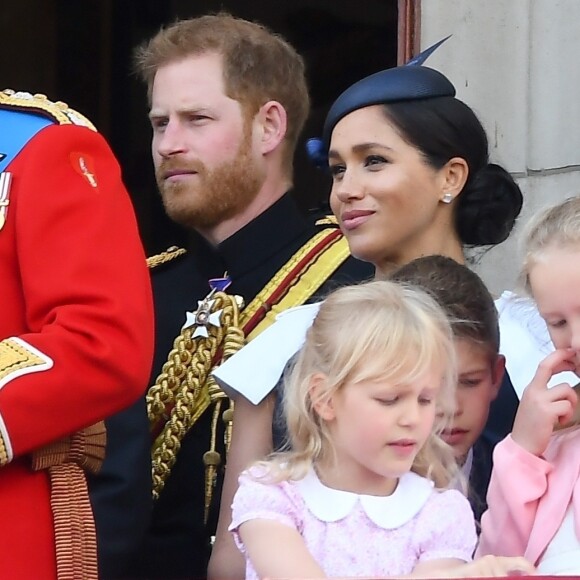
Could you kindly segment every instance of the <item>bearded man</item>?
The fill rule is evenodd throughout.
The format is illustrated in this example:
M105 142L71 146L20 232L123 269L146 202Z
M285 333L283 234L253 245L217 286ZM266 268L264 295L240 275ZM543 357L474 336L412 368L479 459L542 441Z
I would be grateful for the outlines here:
M193 241L191 250L171 250L151 259L156 315L156 353L148 398L149 416L154 439L153 450L154 506L151 525L130 577L149 578L205 578L218 511L228 434L233 409L227 397L209 380L209 371L228 350L228 331L235 329L241 345L261 330L264 314L320 297L331 278L333 286L371 276L370 267L349 257L346 244L335 225L321 227L302 216L290 195L294 149L310 109L302 59L285 40L258 24L221 14L180 21L162 30L136 53L137 68L148 86L153 157L157 182L168 216L192 230ZM235 295L244 301L225 303ZM234 318L225 320L229 308Z

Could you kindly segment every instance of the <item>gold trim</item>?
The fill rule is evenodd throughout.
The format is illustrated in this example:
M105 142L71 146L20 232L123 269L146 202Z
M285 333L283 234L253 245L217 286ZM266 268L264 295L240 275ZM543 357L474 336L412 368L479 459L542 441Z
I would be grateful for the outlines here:
M40 355L25 346L25 342L11 338L0 341L0 386L12 379L11 375L19 376L37 370L41 370L34 367L47 366L47 359L42 358Z
M218 349L222 348L222 360L225 360L245 344L244 338L239 322L239 309L236 297L220 292L212 294L212 312L222 311L219 326L207 325L208 336L191 337L195 327L186 327L174 341L174 346L155 383L149 390L146 397L149 420L153 426L163 418L165 422L162 431L153 444L152 458L153 498L158 499L177 457L183 437L213 402L223 399L225 395L210 376ZM168 417L165 416L166 408L173 403Z
M97 541L94 519L87 487L86 473L95 474L99 472L105 456L106 440L106 429L103 420L95 424L34 451L32 457L32 470L47 470L50 480L50 500L54 521L57 574L58 578L98 580Z
M296 281L289 289L285 296L271 307L264 318L248 335L245 339L249 342L274 322L278 314L292 307L303 304L314 295L336 269L346 260L350 252L346 239L341 236L330 245L325 247L321 253L314 257L312 262L301 272ZM330 231L325 230L315 236L306 244L291 259L270 281L241 314L241 323L242 327L268 299L269 295L278 288L284 278Z
M7 107L20 109L26 111L39 113L59 124L65 125L72 124L86 127L96 132L95 126L89 119L77 111L71 108L65 103L61 101L54 102L48 99L46 95L38 93L34 94L26 92L17 92L10 89L6 89L0 92L0 107Z
M315 222L317 226L326 225L338 226L338 222L337 218L333 215L326 215Z
M270 295L279 287L281 282L297 265L309 252L328 235L329 231L325 229L315 235L298 250L288 261L271 279L243 311L241 314L241 325L244 326L247 321L267 302ZM299 285L301 277L299 275L295 286Z
M0 467L2 467L6 465L10 462L9 456L4 439L3 435L0 430Z
M326 228L307 241L274 276L243 311L238 313L227 323L220 328L210 327L208 338L191 339L192 329L188 327L178 336L159 377L147 394L147 404L150 423L155 426L161 419L166 421L152 448L154 490L153 495L155 499L159 497L174 464L184 436L200 417L211 405L215 404L212 417L210 450L203 457L206 468L205 485L205 514L206 520L211 504L218 466L224 463L216 448L217 422L225 395L209 374L219 345L223 344L223 362L246 343L242 330L246 324L280 286L282 282L313 249L336 230ZM286 295L281 298L249 334L246 341L252 339L274 322L276 315L282 310L305 303L322 285L349 255L348 243L341 235L323 247L301 270L289 286ZM231 437L233 405L221 414L226 426L224 437L227 451ZM234 298L223 293L215 293L212 298L220 297L220 302L214 304L213 311L223 308L222 300ZM171 254L167 261L178 256L173 254L178 248L171 248L163 254ZM218 337L227 330L231 335L229 339ZM166 409L174 404L169 417L165 416Z
M149 269L153 269L158 266L171 261L185 254L187 250L173 246L160 253L147 258L146 262Z
M270 317L274 318L281 312L298 305L305 303L329 278L333 273L350 255L350 250L346 238L342 237L336 239L333 243L326 247L323 253L314 260L307 268L296 285L292 286L286 296L276 304L272 308L269 313Z

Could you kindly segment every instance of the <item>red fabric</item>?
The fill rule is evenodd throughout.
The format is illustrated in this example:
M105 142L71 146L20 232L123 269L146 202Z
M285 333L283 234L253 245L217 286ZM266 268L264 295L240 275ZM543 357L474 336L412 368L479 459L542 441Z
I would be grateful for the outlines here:
M38 133L6 169L13 175L6 223L0 233L0 341L17 335L55 361L51 370L32 373L11 380L0 389L0 410L14 454L14 461L0 470L0 578L55 578L54 544L47 473L32 473L28 453L123 409L144 394L151 365L153 346L152 292L130 200L121 181L119 167L103 137L84 127L51 125Z

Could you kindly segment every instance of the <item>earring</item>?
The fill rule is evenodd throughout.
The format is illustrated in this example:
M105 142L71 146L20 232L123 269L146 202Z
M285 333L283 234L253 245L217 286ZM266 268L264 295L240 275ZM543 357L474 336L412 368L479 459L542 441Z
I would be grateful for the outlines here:
M452 194L448 192L444 194L441 200L443 203L448 204L452 202L454 198Z

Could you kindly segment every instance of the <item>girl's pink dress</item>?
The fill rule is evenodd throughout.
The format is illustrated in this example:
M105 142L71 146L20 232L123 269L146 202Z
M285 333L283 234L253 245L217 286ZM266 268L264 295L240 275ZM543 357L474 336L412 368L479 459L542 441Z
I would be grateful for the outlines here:
M393 495L384 497L360 495L328 488L321 483L312 469L303 480L272 484L255 479L260 472L255 469L242 473L239 479L240 485L233 502L233 519L230 529L234 534L237 545L246 557L246 579L258 579L237 532L242 523L256 519L274 520L294 528L300 533L312 555L328 576L353 576L382 577L407 574L420 562L443 558L454 558L471 562L477 539L473 515L469 502L458 490L441 491L434 489L432 482L413 473L403 475Z

